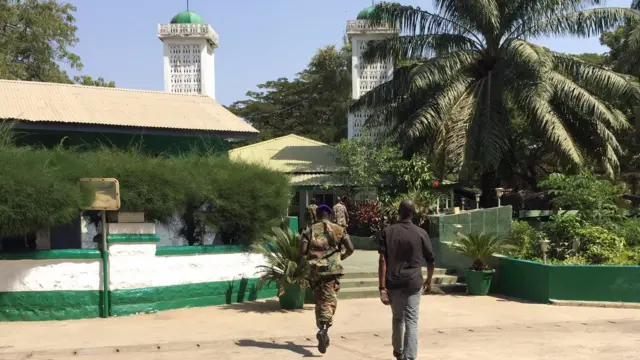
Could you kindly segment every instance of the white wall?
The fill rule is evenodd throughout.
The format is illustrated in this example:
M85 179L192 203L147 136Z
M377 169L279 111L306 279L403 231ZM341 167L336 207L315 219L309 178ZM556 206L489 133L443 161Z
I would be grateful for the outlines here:
M85 260L68 260L57 259L53 260L0 260L0 292L39 291L84 290L101 290L101 260L97 259Z
M179 285L188 284L217 282L259 277L256 273L256 266L264 264L264 259L261 255L243 253L231 254L218 254L171 256L155 256L155 249L154 244L123 244L110 247L110 290L117 290Z

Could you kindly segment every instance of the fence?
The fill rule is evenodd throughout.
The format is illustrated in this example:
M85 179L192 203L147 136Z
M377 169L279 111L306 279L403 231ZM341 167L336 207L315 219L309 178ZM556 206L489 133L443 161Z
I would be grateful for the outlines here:
M460 233L466 235L474 233L496 233L501 235L505 235L509 233L511 229L512 215L512 206L503 206L494 208L473 210L464 212L459 214L445 215L435 215L429 216L429 233L436 256L436 265L440 267L453 268L461 271L470 265L470 260L462 256L457 254L450 249L449 245L456 235L456 225L461 224Z

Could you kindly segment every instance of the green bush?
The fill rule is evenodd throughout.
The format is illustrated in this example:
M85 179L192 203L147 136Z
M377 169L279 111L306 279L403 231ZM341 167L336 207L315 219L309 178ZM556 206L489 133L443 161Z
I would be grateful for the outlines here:
M20 236L46 228L69 223L79 217L81 209L92 201L92 194L82 194L76 184L79 177L113 177L120 181L121 211L144 212L148 220L164 221L183 213L187 205L201 209L201 217L204 225L217 231L228 242L248 244L279 223L289 204L291 187L286 175L259 166L233 162L223 156L188 154L169 158L146 156L135 149L123 150L107 147L89 152L78 152L71 149L45 149L14 146L3 137L0 141L0 229L0 236Z
M618 264L626 262L628 256L625 252L624 243L624 239L618 236L604 228L597 226L587 226L579 228L574 234L579 242L577 255L585 258L591 264Z
M630 218L619 224L617 228L616 233L620 236L625 239L627 246L632 247L640 246L640 218Z
M551 174L548 179L540 183L541 187L551 196L554 206L566 210L578 210L581 219L593 224L608 226L611 224L624 220L626 215L626 211L618 206L616 201L620 199L624 193L625 189L623 185L616 184L608 180L599 179L593 174L585 172L576 175Z
M542 253L540 243L545 238L545 234L541 231L534 228L527 221L513 221L510 234L508 239L510 244L512 245L512 248L506 249L505 255L523 259L542 258Z
M5 146L0 148L0 236L20 236L35 232L41 229L68 223L79 218L79 209L93 200L92 194L82 194L78 189L76 182L77 174L81 173L82 164L73 154L59 150L50 150L23 148Z

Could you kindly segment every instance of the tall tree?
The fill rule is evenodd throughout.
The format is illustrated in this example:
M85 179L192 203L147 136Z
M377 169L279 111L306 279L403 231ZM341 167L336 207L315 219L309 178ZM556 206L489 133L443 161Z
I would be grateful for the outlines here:
M349 46L339 50L334 46L328 46L319 50L312 59L307 69L299 73L294 80L283 78L257 85L260 91L247 93L248 100L234 102L229 108L233 113L249 122L261 132L260 141L293 133L328 143L336 143L347 135L347 125L348 103L351 93L350 62L350 51Z
M76 30L74 13L77 9L71 3L52 0L0 0L0 78L33 81L73 83L68 74L61 68L60 64L67 64L71 69L82 70L81 58L70 50L78 41ZM106 81L107 86L111 83Z
M428 147L435 155L446 154L447 161L459 164L461 169L481 172L484 195L498 184L497 169L512 150L510 130L515 117L510 105L521 114L528 125L540 132L545 145L566 163L582 166L589 157L602 159L602 164L611 174L618 169L621 150L613 132L630 128L624 113L612 104L629 105L640 100L640 86L629 77L612 72L569 55L554 52L527 41L542 36L593 36L630 20L640 19L639 11L622 8L587 8L599 4L602 0L435 0L436 13L398 4L384 3L377 6L371 16L375 24L389 23L397 24L404 35L369 44L364 56L366 61L414 59L413 65L398 67L392 80L365 94L353 107L368 107L374 111L367 124L377 125L386 123L406 144L415 148Z

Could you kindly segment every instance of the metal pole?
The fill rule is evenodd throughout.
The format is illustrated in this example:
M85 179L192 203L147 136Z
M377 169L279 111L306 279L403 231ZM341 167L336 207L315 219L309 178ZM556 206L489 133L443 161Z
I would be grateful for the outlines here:
M103 275L103 305L102 318L109 318L109 276L108 272L109 264L109 256L107 244L107 232L106 215L106 211L102 211L101 215L102 227L102 253Z

